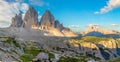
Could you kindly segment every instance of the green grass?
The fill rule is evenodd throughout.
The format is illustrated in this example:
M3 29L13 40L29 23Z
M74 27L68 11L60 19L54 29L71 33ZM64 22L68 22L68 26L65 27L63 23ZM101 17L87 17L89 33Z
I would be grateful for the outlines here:
M110 60L106 61L107 62L120 62L120 57Z
M51 58L55 58L54 54L53 54L49 52L47 52L49 56L50 60Z
M69 57L68 57L61 57L58 62L85 62L78 59Z
M50 59L53 58L54 58L54 54L53 54L49 52L44 50L45 49L41 49L34 47L30 46L26 46L25 48L24 46L24 52L25 52L21 57L21 58L23 61L24 62L28 62L33 60L31 59L34 59L39 53L43 52L48 54Z
M39 53L41 52L45 52L45 50L36 48L36 47L27 46L25 47L24 48L24 52L28 54L33 54L31 55L35 56Z
M102 38L94 36L85 36L87 37L82 37L81 40L85 42L90 42L97 43L101 41L108 41L113 38Z
M0 38L10 38L7 36L0 36Z
M11 44L12 43L17 47L21 47L19 43L14 39L10 37L7 37L7 40L3 42Z
M25 46L24 49L24 53L21 57L22 61L24 62L28 62L32 61L33 57L34 59L36 55L37 57L37 54L41 53L39 52L44 52L44 50L41 50L35 47L27 46Z
M23 62L32 62L32 58L33 59L30 55L24 54L20 57Z

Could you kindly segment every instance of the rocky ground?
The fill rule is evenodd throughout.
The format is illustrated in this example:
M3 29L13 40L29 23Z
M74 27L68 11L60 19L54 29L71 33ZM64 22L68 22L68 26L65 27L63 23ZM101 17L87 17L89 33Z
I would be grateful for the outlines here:
M120 53L119 54L120 43L120 39L106 38L102 38L93 36L77 37L62 37L48 36L44 35L48 33L44 31L34 30L27 29L21 28L3 28L5 29L0 29L0 53L1 51L0 57L1 61L6 62L11 62L15 61L26 62L32 61L36 62L45 61L51 62L49 61L56 62L90 62L104 62L108 60L111 60L117 57L119 57Z

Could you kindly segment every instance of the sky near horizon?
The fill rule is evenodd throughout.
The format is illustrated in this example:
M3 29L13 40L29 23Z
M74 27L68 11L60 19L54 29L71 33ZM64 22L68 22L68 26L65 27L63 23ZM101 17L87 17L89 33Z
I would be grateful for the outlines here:
M0 0L0 27L7 27L9 26L11 22L11 18L15 16L15 14L18 14L21 10L24 16L24 14L25 14L29 7L29 6L33 6L39 14L39 18L38 16L39 20L43 14L47 9L50 10L53 15L54 15L55 19L60 21L64 26L69 27L73 30L76 31L82 31L86 29L88 27L86 26L92 25L96 25L102 28L106 29L119 30L120 32L120 0Z

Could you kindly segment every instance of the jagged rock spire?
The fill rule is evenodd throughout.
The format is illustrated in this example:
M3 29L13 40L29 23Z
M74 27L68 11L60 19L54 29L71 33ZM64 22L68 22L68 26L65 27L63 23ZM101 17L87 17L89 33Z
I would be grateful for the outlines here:
M36 10L32 7L29 7L29 8L25 15L23 22L23 26L26 28L30 28L34 26L37 26L38 22L38 14Z
M22 18L22 14L18 14L18 16L16 13L16 16L12 18L12 22L11 26L14 27L22 27L23 22Z
M47 30L55 28L54 27L54 17L49 10L46 10L41 19L40 24L41 28Z

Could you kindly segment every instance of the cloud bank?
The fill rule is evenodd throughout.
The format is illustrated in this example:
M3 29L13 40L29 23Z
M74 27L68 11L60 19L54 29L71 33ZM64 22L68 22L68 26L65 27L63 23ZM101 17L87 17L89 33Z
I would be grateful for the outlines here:
M0 27L6 27L10 26L11 22L11 18L13 17L21 11L23 11L23 13L26 12L27 8L28 10L28 5L25 3L15 2L17 1L13 2L8 2L4 0L0 0Z
M107 5L100 9L101 10L94 13L96 14L103 14L108 12L116 8L120 7L120 0L109 0L107 3Z

